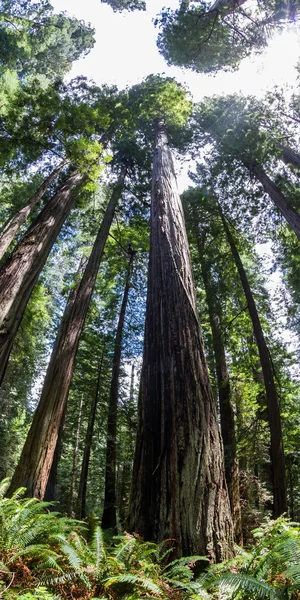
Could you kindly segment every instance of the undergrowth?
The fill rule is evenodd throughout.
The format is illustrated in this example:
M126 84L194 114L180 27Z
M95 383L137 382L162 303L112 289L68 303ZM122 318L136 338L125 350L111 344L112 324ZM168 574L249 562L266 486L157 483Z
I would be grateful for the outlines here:
M24 498L25 489L20 489L9 499L4 497L7 483L3 482L0 487L0 597L4 600L85 600L93 599L106 600L131 600L157 598L175 600L256 600L268 598L272 600L300 600L300 526L283 518L268 522L254 531L255 545L246 550L238 549L235 558L217 565L211 565L199 575L195 575L195 566L207 561L205 557L187 557L172 561L170 557L173 549L169 540L160 544L145 542L137 535L124 534L105 541L100 526L95 527L90 541L86 542L87 529L85 524L49 511L49 504L35 499Z

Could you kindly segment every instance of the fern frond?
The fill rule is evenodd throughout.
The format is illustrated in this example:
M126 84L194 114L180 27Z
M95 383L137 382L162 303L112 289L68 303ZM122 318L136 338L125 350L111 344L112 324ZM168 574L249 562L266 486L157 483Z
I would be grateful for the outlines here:
M268 598L271 600L278 600L282 598L282 594L281 591L275 588L266 582L249 575L244 574L226 573L214 582L222 592L226 592L231 594L240 591L245 592L254 596L256 600Z
M126 574L117 576L104 580L104 587L110 587L114 585L124 583L143 587L147 591L151 592L157 596L161 596L163 592L161 588L155 583L150 579L137 575Z
M92 541L90 545L90 547L94 553L97 567L98 567L106 556L105 548L104 544L102 531L100 527L101 526L96 526L94 531L93 534Z

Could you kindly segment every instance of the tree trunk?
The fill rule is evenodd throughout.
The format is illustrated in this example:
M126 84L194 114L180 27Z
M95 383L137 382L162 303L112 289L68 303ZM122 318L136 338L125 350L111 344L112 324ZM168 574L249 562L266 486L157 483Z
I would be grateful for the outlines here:
M13 342L35 283L46 261L51 249L70 210L75 200L76 195L74 191L83 180L80 173L74 171L51 200L44 208L0 271L0 384L2 383Z
M81 472L80 476L79 489L77 503L78 511L77 509L79 519L84 519L86 516L86 499L87 483L89 463L93 436L97 405L99 397L103 361L104 357L104 350L101 356L98 372L96 391L91 403L88 423L85 441Z
M247 301L250 317L252 321L254 335L257 343L263 375L265 388L271 437L271 452L273 483L274 505L274 518L278 517L287 511L286 484L285 466L280 414L278 398L274 380L273 370L269 352L262 329L254 298L239 254L232 235L226 220L219 205L220 214L226 234L240 278Z
M131 480L132 478L132 467L134 452L135 442L136 426L130 414L130 411L134 402L134 390L135 366L133 362L131 369L131 376L129 398L128 409L129 409L126 415L127 425L126 447L125 456L121 462L120 468L121 472L118 482L118 488L117 501L119 520L122 528L125 528L125 525L128 512L128 506Z
M0 261L23 224L31 213L33 209L40 201L51 184L65 165L66 165L67 161L63 160L58 166L44 181L28 202L13 218L9 220L0 236Z
M36 411L18 464L8 491L8 495L21 486L27 487L27 496L34 496L43 499L52 463L57 440L60 423L65 409L80 337L88 310L104 248L117 204L123 188L126 170L124 168L114 189L81 281L78 287L71 292L59 330L47 371L40 401Z
M144 351L139 400L139 420L133 474L133 482L130 506L129 527L147 539L159 542L167 538L176 539L176 555L205 554L218 561L226 557L230 551L232 536L232 522L225 476L222 443L217 421L216 407L212 396L197 313L194 287L182 207L177 187L173 163L163 123L158 120L156 124L152 188L151 233Z
M116 532L117 519L116 508L116 481L117 427L117 413L119 386L119 380L121 360L123 330L130 286L130 282L135 251L129 249L129 262L122 303L117 327L112 368L112 377L110 389L110 395L108 411L107 432L106 459L105 482L104 507L102 518L102 529L111 529Z
M300 216L292 206L278 187L268 176L261 167L255 164L249 164L244 162L245 166L255 175L262 185L265 191L270 197L278 209L282 214L298 238L300 240Z
M75 440L75 444L73 454L72 475L71 482L70 501L70 505L68 513L70 517L74 516L73 514L76 482L77 468L77 463L79 444L80 435L81 427L81 422L83 402L83 395L81 395L77 423L76 433Z
M198 253L205 290L210 322L215 360L220 411L221 431L224 446L225 464L225 473L226 477L233 521L235 542L239 545L243 544L242 527L242 521L240 500L239 481L239 473L236 449L236 441L234 412L231 400L231 394L229 376L227 366L221 321L221 317L222 311L218 299L216 291L212 283L209 268L204 258L204 247L201 243L198 234L197 238L198 246Z
M282 158L284 162L288 165L293 167L294 168L299 169L300 167L300 155L295 152L294 150L286 146L280 144L280 148L282 153Z
M51 502L57 500L56 495L56 491L58 468L61 456L63 435L65 424L65 418L66 414L64 414L61 422L59 431L58 438L54 454L51 469L48 480L44 498L45 501L49 501Z

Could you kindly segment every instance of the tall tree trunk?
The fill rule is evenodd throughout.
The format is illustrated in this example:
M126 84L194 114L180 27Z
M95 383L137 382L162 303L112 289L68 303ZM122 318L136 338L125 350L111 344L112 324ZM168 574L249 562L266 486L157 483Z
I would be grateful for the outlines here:
M293 168L299 169L300 167L300 155L295 152L294 150L289 147L280 144L280 148L282 153L282 158L285 163L290 166L291 164Z
M232 523L224 467L224 458L215 405L211 391L196 307L196 301L182 207L178 191L172 158L162 120L156 122L152 187L151 232L144 352L139 399L139 420L133 474L133 481L128 526L148 540L160 541L170 537L177 540L176 555L205 554L219 561L229 554L232 537Z
M235 423L233 406L231 400L231 395L230 384L221 324L222 320L222 311L218 299L215 287L212 284L210 271L204 257L204 244L203 246L197 234L198 252L203 280L204 284L211 328L216 370L220 411L221 432L224 446L225 464L225 472L232 514L234 529L235 542L241 546L243 542L242 529L242 520L240 500L239 481L239 473L236 448Z
M270 356L256 307L255 301L237 248L227 222L219 205L220 214L226 234L240 278L247 302L250 316L252 322L254 335L256 339L263 374L268 412L268 417L271 436L271 451L273 482L274 506L274 518L278 517L287 511L286 484L285 465L280 412L278 399Z
M78 457L79 443L81 428L82 409L83 405L83 395L81 395L77 423L75 439L75 444L73 452L72 476L71 478L70 505L68 513L70 517L73 517L74 508L75 492L76 483L77 469L77 461Z
M0 236L0 261L23 224L31 213L33 209L40 201L51 184L56 178L59 173L68 162L64 159L53 172L49 175L23 208L17 212L17 213L14 217L10 219L4 228Z
M76 195L74 192L83 179L80 173L74 171L51 200L44 208L0 271L0 384L2 383L13 342L35 283L46 261L51 249L70 210L75 200Z
M90 458L96 413L97 405L99 397L104 355L104 351L103 350L101 357L98 370L96 389L94 396L91 403L87 429L86 434L82 464L80 478L77 505L78 518L83 520L86 516L86 498L88 471Z
M57 500L56 495L56 491L58 468L61 456L63 435L65 424L65 418L66 414L64 413L59 429L58 438L53 458L53 460L49 476L45 493L44 500L52 502L52 501Z
M244 161L244 165L255 175L262 185L265 191L270 197L278 209L282 214L298 238L300 240L300 216L292 206L278 187L268 176L262 168L256 164L250 164Z
M136 427L129 413L127 416L128 438L128 444L126 444L126 448L125 457L122 461L121 474L119 478L118 487L117 501L119 518L122 529L125 525L128 509L128 490L130 490L130 486L132 473L132 462L134 454L134 447ZM129 399L129 411L133 404L134 400L134 389L135 367L134 363L132 363Z
M117 519L116 506L116 475L117 433L117 412L119 388L119 382L121 358L123 330L130 286L130 282L135 251L129 249L129 257L128 268L121 308L117 327L112 367L112 377L110 389L110 395L108 411L107 432L106 459L105 482L104 507L102 518L102 528L116 530Z
M26 487L28 496L35 496L43 499L52 463L57 440L60 423L65 409L80 337L88 310L104 248L117 204L123 189L126 171L124 167L115 187L108 205L90 256L79 286L72 291L62 319L47 371L40 401L36 411L18 464L8 491L8 495L21 486Z

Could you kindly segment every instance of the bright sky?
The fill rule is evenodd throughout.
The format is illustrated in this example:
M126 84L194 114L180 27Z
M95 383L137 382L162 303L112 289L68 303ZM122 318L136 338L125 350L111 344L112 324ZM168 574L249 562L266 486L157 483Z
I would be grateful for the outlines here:
M96 45L87 57L76 62L69 76L85 75L100 85L104 83L115 84L120 88L137 83L151 73L164 73L187 85L196 102L206 96L221 94L241 93L263 96L267 89L272 89L275 85L287 87L295 82L296 73L294 68L300 56L300 39L294 27L290 27L284 34L278 34L271 40L267 51L260 55L243 61L238 72L230 73L220 73L214 76L195 73L190 71L168 66L158 52L156 45L157 32L152 21L164 6L177 8L179 0L146 0L149 7L146 12L113 13L110 7L99 0L51 0L56 12L64 10L69 14L92 24L96 31ZM191 183L187 174L186 164L177 176L180 193ZM268 283L270 291L278 285L278 275L275 273L275 280ZM270 256L270 251L262 247L260 253L267 252Z
M150 73L164 73L186 84L197 102L206 95L240 92L251 94L262 95L266 88L271 88L274 84L284 85L294 80L295 74L294 67L300 54L299 37L292 28L281 36L276 35L267 52L257 58L244 60L240 70L234 73L221 73L215 76L200 74L174 67L168 67L156 48L156 39L157 33L152 21L165 5L176 8L179 0L148 0L147 4L152 7L145 12L139 11L128 13L114 13L110 7L99 0L51 0L56 11L64 10L68 13L92 24L96 30L96 45L89 55L75 63L70 76L84 75L94 80L97 84L106 83L116 84L120 88L137 83Z

